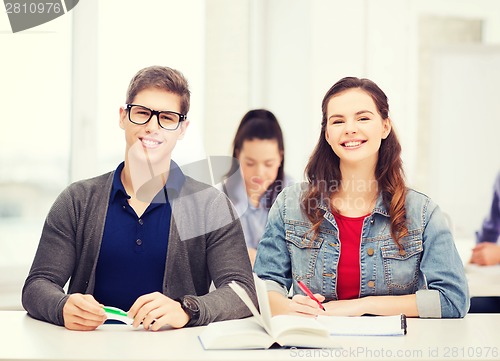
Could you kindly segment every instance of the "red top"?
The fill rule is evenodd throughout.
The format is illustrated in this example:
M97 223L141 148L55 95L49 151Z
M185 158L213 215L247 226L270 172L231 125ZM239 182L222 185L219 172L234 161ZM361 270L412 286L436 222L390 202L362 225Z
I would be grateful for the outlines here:
M337 294L339 300L359 298L360 286L360 246L362 229L364 219L368 216L356 217L348 217L337 214L334 215L339 230L340 248L340 255L337 272Z

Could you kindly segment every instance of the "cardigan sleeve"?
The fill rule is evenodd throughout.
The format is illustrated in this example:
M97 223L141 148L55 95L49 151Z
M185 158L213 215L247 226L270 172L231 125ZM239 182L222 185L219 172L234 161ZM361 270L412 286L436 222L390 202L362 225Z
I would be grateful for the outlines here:
M46 218L33 263L22 290L22 305L32 317L58 325L64 325L63 308L68 297L65 291L67 285L67 293L92 293L94 271L105 221L107 207L113 176L112 172L93 178L72 183L57 197Z
M22 291L22 305L32 317L59 325L64 325L62 310L67 298L63 288L73 272L76 257L75 246L75 234L74 219L70 216L75 213L71 209L71 198L68 188L57 198L46 218L37 250L29 273Z
M229 286L232 281L239 283L257 305L256 295L250 262L241 225L236 212L226 195L213 188L187 178L180 195L171 201L172 209L172 222L167 253L166 270L165 294L174 299L187 296L196 303L199 309L199 318L187 325L203 325L216 321L246 317L250 315L250 311ZM212 282L215 289L209 289Z

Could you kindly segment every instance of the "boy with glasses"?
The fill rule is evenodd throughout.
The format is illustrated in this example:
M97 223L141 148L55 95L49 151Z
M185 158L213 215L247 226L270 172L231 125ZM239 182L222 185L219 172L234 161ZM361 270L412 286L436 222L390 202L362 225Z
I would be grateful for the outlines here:
M32 317L76 330L94 330L107 319L102 305L117 307L128 311L135 328L142 324L145 329L157 330L166 325L177 328L248 316L249 311L227 284L235 280L256 300L250 264L240 223L225 195L211 187L184 175L170 157L177 141L183 138L189 123L186 116L189 110L190 94L186 80L180 72L167 67L154 66L140 70L130 82L124 107L120 108L119 123L125 134L126 144L125 158L115 171L70 185L56 200L46 219L36 255L22 292L23 306ZM212 280L217 289L208 292ZM63 288L69 279L68 294Z

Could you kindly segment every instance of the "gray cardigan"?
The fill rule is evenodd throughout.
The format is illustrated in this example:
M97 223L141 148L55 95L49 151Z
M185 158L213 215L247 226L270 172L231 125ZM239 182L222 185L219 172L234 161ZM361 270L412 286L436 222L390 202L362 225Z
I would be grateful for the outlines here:
M199 321L188 325L204 325L214 321L246 317L250 315L250 311L228 285L233 280L239 283L249 294L256 305L256 297L251 268L240 223L230 203L224 194L207 185L187 177L178 195L169 195L172 213L163 288L163 293L173 299L188 295L193 295L200 309ZM45 221L40 241L32 266L22 291L22 304L32 317L59 325L64 325L63 307L70 293L93 293L96 267L103 233L114 171L94 178L73 183L64 190L55 201ZM212 281L217 289L209 293L209 288ZM63 291L69 279L68 294Z

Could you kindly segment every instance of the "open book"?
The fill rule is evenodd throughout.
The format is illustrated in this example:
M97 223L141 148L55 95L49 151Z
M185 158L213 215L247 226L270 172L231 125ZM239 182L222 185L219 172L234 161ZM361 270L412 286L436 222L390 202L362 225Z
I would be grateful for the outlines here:
M272 316L265 283L254 274L254 279L260 311L259 312L244 289L234 282L230 286L238 295L251 311L254 317L244 319L215 322L208 325L199 336L200 341L205 349L265 349L270 347L275 343L281 346L289 346L315 348L338 348L337 339L331 336L390 336L406 334L406 315L349 317L335 316L320 316L313 318L289 315Z
M215 322L208 325L199 336L200 341L205 349L265 349L271 347L275 342L281 346L288 346L318 348L333 348L338 347L330 336L327 327L312 318L288 315L280 315L272 317L265 282L254 274L254 278L258 301L261 314L257 309L246 292L241 286L234 282L229 285L248 307L251 311L254 317L244 319Z

